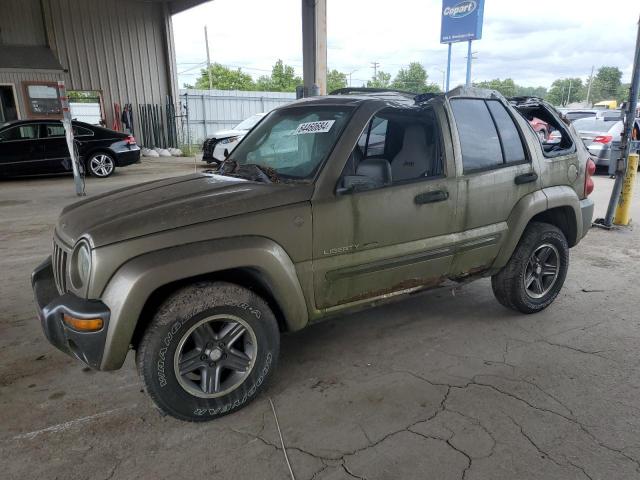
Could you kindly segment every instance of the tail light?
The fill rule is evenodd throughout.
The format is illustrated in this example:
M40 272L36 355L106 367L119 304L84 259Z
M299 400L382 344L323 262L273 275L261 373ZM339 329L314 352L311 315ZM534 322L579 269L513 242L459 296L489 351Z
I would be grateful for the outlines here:
M596 169L596 165L594 161L590 158L588 158L586 165L585 181L584 188L584 193L585 197L589 196L593 191L595 186L592 177L595 173Z
M597 136L593 139L593 143L596 143L607 144L611 142L613 137L611 136L613 135L599 135L601 136Z
M134 145L136 144L136 140L135 140L134 136L130 135L124 139L124 142L128 145Z

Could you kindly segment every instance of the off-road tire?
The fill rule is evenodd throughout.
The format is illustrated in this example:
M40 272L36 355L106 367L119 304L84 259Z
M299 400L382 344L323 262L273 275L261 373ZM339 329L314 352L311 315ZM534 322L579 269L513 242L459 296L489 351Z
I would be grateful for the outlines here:
M161 412L182 420L196 422L211 420L238 410L252 401L264 387L271 373L276 367L279 351L279 331L276 318L264 299L247 289L227 282L200 282L181 289L173 294L161 305L145 332L137 350L136 359L138 369L148 393ZM189 392L178 379L175 366L176 352L182 339L187 337L190 329L208 317L230 315L240 320L252 330L256 344L256 351L252 366L241 383L230 392L215 398L202 398Z
M532 222L526 228L514 252L505 267L491 278L494 295L503 306L526 314L539 312L549 306L558 295L565 281L569 263L569 249L567 241L562 231L553 225L540 222ZM559 255L559 269L555 281L548 292L540 298L532 298L525 287L525 273L529 260L536 249L545 244L554 245Z

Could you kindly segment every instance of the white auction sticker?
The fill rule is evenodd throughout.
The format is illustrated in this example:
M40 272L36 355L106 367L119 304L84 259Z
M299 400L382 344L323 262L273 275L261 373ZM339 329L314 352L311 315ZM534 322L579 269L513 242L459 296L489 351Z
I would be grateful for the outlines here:
M327 120L325 121L318 121L302 123L298 126L294 132L294 135L306 134L317 133L324 133L329 132L336 120Z

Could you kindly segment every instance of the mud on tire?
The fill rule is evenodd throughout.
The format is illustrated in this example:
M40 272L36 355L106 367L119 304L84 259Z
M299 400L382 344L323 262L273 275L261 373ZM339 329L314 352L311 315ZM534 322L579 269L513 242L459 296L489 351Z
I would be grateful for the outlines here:
M539 222L532 222L526 228L513 254L506 266L491 278L494 295L503 306L524 313L535 313L544 309L552 303L558 295L565 281L569 263L569 249L567 241L561 230L550 224ZM550 279L551 272L541 283L542 288L532 292L535 288L528 289L526 284L530 281L532 270L535 274L535 265L540 264L537 257L533 259L534 254L544 257L545 248L557 259L555 273L555 279L552 283ZM540 270L544 274L545 265L541 265Z
M161 411L181 420L192 421L207 421L238 410L253 400L264 387L269 376L276 366L279 350L279 331L276 318L264 300L249 290L234 284L223 282L201 282L184 288L174 293L161 305L142 338L136 356L137 366L150 397Z

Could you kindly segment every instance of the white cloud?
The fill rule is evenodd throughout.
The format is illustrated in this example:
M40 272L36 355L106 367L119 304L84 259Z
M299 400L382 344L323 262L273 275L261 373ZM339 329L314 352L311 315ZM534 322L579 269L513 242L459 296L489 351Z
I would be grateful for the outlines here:
M640 4L629 0L610 0L605 3L580 0L486 0L482 40L474 42L473 51L478 53L471 72L474 80L511 77L519 84L548 86L556 78L574 76L585 78L593 66L612 65L622 68L624 82L630 79ZM353 85L359 85L373 74L370 62L377 61L383 70L393 74L413 60L424 65L433 81L440 83L446 64L447 46L439 44L441 0L328 0L328 67L352 73ZM216 0L174 16L174 25L178 69L181 83L194 81L199 71L197 63L206 61L203 28L208 25L212 61L239 67L256 77L267 73L278 58L295 67L298 73L302 74L301 39L301 0ZM452 85L464 82L467 44L453 44Z

